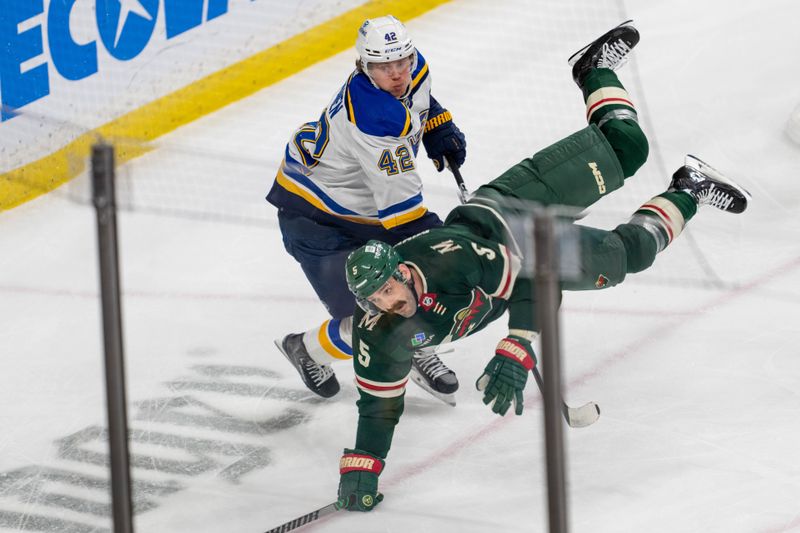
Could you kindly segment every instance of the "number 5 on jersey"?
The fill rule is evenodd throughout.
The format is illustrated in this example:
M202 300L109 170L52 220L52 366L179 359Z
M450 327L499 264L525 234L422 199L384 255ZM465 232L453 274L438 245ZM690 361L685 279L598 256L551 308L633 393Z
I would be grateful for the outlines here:
M358 362L364 367L368 367L370 362L369 346L366 343L359 341Z

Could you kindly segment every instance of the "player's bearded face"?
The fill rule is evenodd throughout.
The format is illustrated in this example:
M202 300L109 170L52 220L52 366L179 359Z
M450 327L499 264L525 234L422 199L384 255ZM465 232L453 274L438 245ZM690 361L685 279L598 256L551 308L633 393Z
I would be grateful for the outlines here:
M399 315L405 318L410 318L416 313L417 307L417 303L413 292L408 284L399 282L392 277L387 283L367 299L372 303L386 313Z

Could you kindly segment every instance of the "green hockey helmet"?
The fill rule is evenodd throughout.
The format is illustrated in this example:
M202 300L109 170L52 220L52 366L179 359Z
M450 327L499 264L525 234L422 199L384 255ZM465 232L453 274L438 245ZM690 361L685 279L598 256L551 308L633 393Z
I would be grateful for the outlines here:
M346 278L350 291L354 294L359 305L366 311L374 314L381 311L366 299L385 284L392 277L404 284L406 280L398 268L402 259L396 250L391 246L383 242L371 239L367 244L350 253L346 261Z

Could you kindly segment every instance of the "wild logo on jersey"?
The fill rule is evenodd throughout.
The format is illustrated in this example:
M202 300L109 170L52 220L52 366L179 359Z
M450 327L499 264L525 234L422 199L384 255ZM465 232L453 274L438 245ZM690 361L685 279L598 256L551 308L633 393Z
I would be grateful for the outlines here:
M448 342L461 338L470 334L483 320L492 309L492 299L484 292L478 288L472 289L472 297L468 306L457 311L454 315L454 324L446 338Z

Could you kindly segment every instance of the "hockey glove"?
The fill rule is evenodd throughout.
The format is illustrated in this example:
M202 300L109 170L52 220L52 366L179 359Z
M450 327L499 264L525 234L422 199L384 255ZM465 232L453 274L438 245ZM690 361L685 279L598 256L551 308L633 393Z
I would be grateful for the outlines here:
M533 350L530 341L515 335L510 335L500 341L496 349L496 354L490 361L476 383L477 390L484 391L483 403L491 406L493 411L504 416L513 401L516 415L520 415L523 410L523 393L528 377L529 371L535 366L536 362Z
M346 507L350 511L357 511L366 512L371 510L383 500L383 495L377 491L378 483L378 477L385 464L383 460L367 452L356 449L345 449L344 454L340 460L340 480L338 496L340 500L344 499L348 502Z
M453 122L450 112L444 109L432 96L429 112L429 117L426 123L422 141L429 158L433 160L434 165L439 172L443 171L445 167L445 156L450 155L459 168L464 162L466 157L466 140L464 135Z

